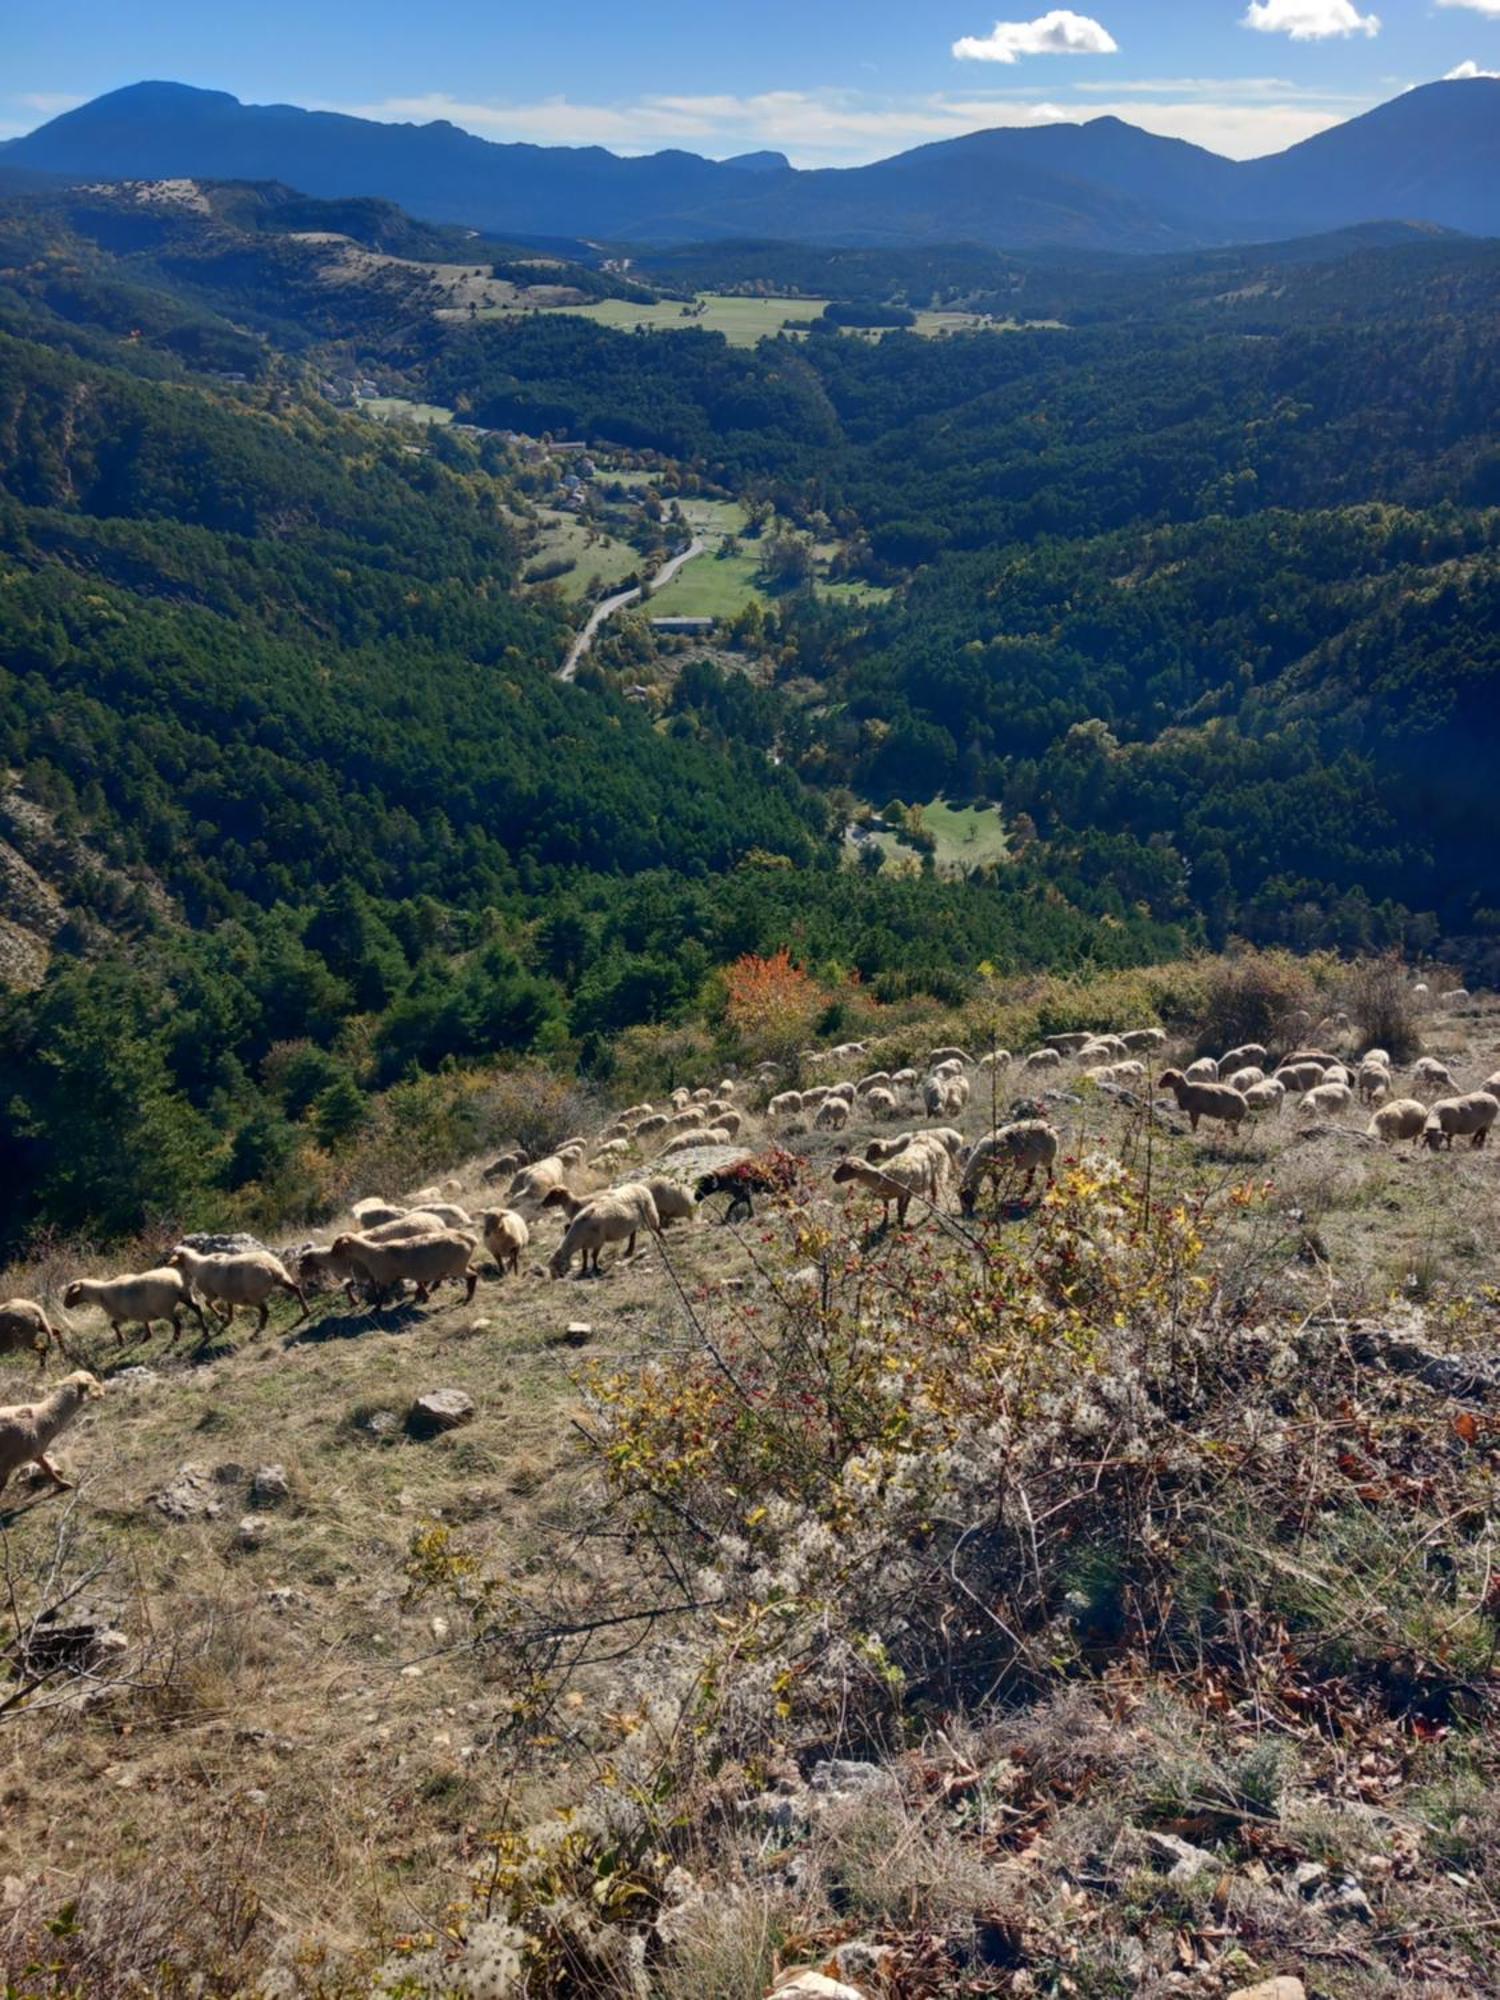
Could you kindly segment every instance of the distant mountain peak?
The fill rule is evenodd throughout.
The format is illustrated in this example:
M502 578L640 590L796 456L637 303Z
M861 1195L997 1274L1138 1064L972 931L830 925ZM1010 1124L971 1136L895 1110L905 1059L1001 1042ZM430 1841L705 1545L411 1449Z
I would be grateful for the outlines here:
M791 163L785 154L772 150L758 150L731 157L720 162L723 166L743 172L760 174L791 171Z

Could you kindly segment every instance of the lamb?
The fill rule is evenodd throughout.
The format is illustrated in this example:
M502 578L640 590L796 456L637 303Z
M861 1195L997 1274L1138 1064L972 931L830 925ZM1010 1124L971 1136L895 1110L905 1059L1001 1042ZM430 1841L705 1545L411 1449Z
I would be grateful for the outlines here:
M378 1197L367 1197L351 1205L350 1212L362 1228L371 1227L394 1220L409 1211L405 1208Z
M51 1344L56 1344L60 1351L65 1352L60 1332L50 1324L42 1307L27 1299L16 1297L0 1303L0 1356L31 1351L37 1353L39 1369L45 1370Z
M1367 1135L1390 1147L1407 1140L1414 1144L1424 1136L1428 1117L1427 1107L1415 1099L1396 1099L1376 1110L1367 1127Z
M584 1204L573 1217L548 1267L554 1281L566 1276L575 1255L580 1256L582 1274L600 1276L600 1252L610 1242L626 1241L625 1258L633 1256L637 1234L644 1228L660 1233L660 1217L649 1189L642 1183L596 1196Z
M48 1451L58 1436L74 1421L86 1403L105 1394L102 1385L94 1375L81 1369L64 1378L46 1399L33 1404L0 1408L0 1493L14 1473L27 1463L35 1463L59 1490L68 1490L72 1484L49 1459Z
M124 1274L112 1279L77 1279L68 1285L62 1302L70 1312L82 1305L94 1305L106 1315L118 1345L124 1342L123 1325L139 1324L150 1338L153 1320L162 1319L171 1323L173 1345L181 1333L181 1314L184 1308L192 1309L205 1336L208 1326L189 1279L169 1262L169 1267L156 1267L139 1274Z
M1486 1092L1472 1092L1460 1097L1440 1100L1430 1107L1423 1138L1434 1152L1445 1146L1451 1151L1455 1137L1469 1137L1474 1150L1485 1147L1490 1129L1500 1114L1500 1100Z
M814 1130L833 1132L843 1130L849 1122L850 1110L848 1104L840 1097L829 1096L818 1109L814 1122Z
M1298 1108L1298 1115L1311 1118L1335 1116L1349 1108L1355 1100L1355 1094L1349 1085L1339 1082L1326 1082L1305 1093Z
M879 1167L847 1156L833 1171L834 1184L857 1182L879 1196L883 1204L883 1226L889 1226L891 1205L895 1204L898 1227L904 1227L912 1200L921 1199L935 1207L939 1203L951 1170L951 1160L946 1148L932 1141L915 1140L884 1165Z
M269 1317L268 1300L272 1292L283 1289L296 1298L301 1308L299 1319L308 1317L309 1307L301 1287L272 1253L262 1250L205 1254L179 1244L168 1257L168 1264L181 1273L193 1293L225 1309L221 1316L226 1327L232 1323L239 1305L254 1306L258 1312L257 1332L263 1330Z
M441 1231L403 1241L381 1243L367 1235L347 1234L334 1239L333 1252L349 1259L374 1288L380 1303L394 1286L405 1280L414 1283L417 1303L427 1303L432 1288L450 1277L466 1280L466 1303L472 1300L479 1276L470 1266L476 1243L474 1235L455 1231Z
M1029 1052L1023 1060L1022 1068L1028 1071L1060 1068L1062 1061L1062 1056L1056 1048L1044 1047Z
M521 1256L530 1242L530 1232L525 1219L513 1210L505 1209L484 1210L479 1218L485 1246L494 1260L502 1276L508 1272L513 1275L518 1272Z
M1257 1113L1267 1110L1279 1115L1285 1096L1284 1086L1274 1078L1264 1080L1251 1086L1243 1092L1249 1112Z
M1160 1077L1158 1088L1171 1089L1179 1108L1187 1113L1191 1130L1196 1133L1201 1119L1206 1118L1237 1127L1247 1114L1249 1107L1244 1095L1224 1084L1188 1080L1180 1070L1170 1069Z
M1020 1198L1029 1194L1039 1168L1045 1169L1048 1185L1052 1184L1060 1140L1055 1128L1043 1120L1025 1120L1003 1126L977 1142L966 1155L960 1175L959 1196L961 1209L966 1216L973 1215L981 1186L987 1177L998 1190L1002 1177L1006 1179L1024 1169L1025 1175Z

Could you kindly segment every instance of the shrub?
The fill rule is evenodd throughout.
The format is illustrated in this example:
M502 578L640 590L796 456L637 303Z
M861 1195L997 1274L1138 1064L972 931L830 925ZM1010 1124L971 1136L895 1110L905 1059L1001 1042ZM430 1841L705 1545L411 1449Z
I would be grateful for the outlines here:
M1198 1052L1218 1054L1240 1043L1257 1042L1283 1050L1304 1036L1321 1004L1306 964L1282 952L1246 952L1217 962L1206 979L1198 1039Z
M1408 1062L1421 1050L1420 1024L1410 974L1399 958L1388 954L1378 959L1360 961L1350 968L1342 988L1343 1003L1360 1036L1360 1048L1382 1047L1398 1062Z

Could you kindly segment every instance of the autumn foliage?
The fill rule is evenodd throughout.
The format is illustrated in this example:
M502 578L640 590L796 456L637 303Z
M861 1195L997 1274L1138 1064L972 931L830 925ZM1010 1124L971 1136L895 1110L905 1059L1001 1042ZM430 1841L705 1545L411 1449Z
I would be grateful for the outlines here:
M783 948L767 958L746 953L727 970L725 1019L749 1055L762 1059L788 1056L807 1038L826 998L810 975L792 962L788 949Z

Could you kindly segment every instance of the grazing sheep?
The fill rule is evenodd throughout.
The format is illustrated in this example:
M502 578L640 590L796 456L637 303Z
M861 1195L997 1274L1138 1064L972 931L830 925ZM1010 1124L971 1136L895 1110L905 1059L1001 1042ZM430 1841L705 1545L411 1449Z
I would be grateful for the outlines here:
M923 1088L924 1109L929 1117L954 1118L967 1106L970 1096L970 1086L966 1077L961 1075L939 1078L930 1076Z
M481 1178L486 1185L491 1185L503 1179L509 1180L522 1168L530 1163L529 1156L523 1148L517 1148L500 1155L483 1170Z
M1336 1063L1331 1065L1325 1070L1323 1081L1325 1085L1341 1085L1352 1088L1354 1081L1354 1075L1345 1064Z
M705 1107L697 1105L691 1105L669 1117L667 1128L669 1132L679 1132L701 1128L707 1121Z
M865 1107L870 1117L877 1119L895 1118L898 1108L897 1098L893 1090L877 1087L866 1094Z
M937 1207L947 1183L952 1165L947 1149L934 1141L916 1140L881 1167L847 1156L835 1169L832 1177L835 1184L856 1182L880 1196L883 1204L883 1226L889 1226L891 1205L895 1204L898 1227L904 1227L912 1200L921 1199Z
M1452 1009L1467 1005L1472 997L1467 989L1460 987L1439 993L1437 1005L1444 1009Z
M1367 1135L1390 1147L1407 1140L1414 1144L1423 1138L1428 1120L1428 1108L1415 1099L1397 1099L1378 1108L1367 1125Z
M1160 1077L1158 1088L1172 1090L1179 1108L1188 1115L1191 1130L1196 1133L1202 1117L1225 1123L1235 1129L1247 1114L1249 1107L1244 1095L1224 1084L1188 1080L1180 1070L1170 1069Z
M382 1243L367 1235L349 1234L335 1238L332 1251L349 1259L375 1289L379 1304L398 1283L409 1280L415 1286L417 1303L427 1303L432 1288L450 1277L466 1281L465 1303L472 1300L479 1276L470 1265L477 1238L459 1231L440 1231L404 1241Z
M812 1112L827 1099L830 1093L829 1087L825 1085L817 1085L802 1092L802 1110L804 1114Z
M1239 1046L1225 1053L1219 1060L1220 1076L1242 1067L1257 1067L1263 1069L1268 1057L1268 1051L1264 1045L1252 1043Z
M1166 1040L1165 1031L1159 1027L1151 1027L1126 1031L1120 1036L1128 1051L1133 1052L1145 1051L1163 1046ZM1265 1051L1261 1050L1260 1055L1263 1061Z
M64 1378L48 1397L36 1403L0 1408L0 1493L12 1475L24 1465L34 1462L58 1489L68 1490L72 1484L51 1462L47 1454L55 1439L73 1422L86 1402L104 1395L103 1386L93 1374L80 1370Z
M978 1068L982 1071L1001 1071L1010 1067L1014 1059L1010 1050L998 1048L988 1052L980 1058Z
M1488 1094L1500 1097L1500 1070L1493 1074L1482 1084L1477 1088Z
M856 1095L865 1096L869 1090L876 1088L889 1089L893 1079L888 1071L878 1070L860 1078L855 1086Z
M829 1096L818 1109L814 1122L814 1130L831 1132L842 1131L848 1125L851 1107L840 1097Z
M778 1122L799 1117L803 1108L802 1094L796 1090L787 1090L772 1096L767 1105L767 1117Z
M257 1332L263 1330L269 1317L268 1300L273 1291L284 1290L296 1298L301 1308L299 1319L307 1317L309 1309L305 1295L277 1257L265 1250L201 1254L185 1244L176 1246L167 1263L182 1274L194 1294L219 1307L224 1326L232 1324L239 1305L253 1306L258 1312ZM335 1239L335 1250L343 1239Z
M472 1217L459 1205L444 1201L430 1201L411 1211L435 1218L444 1228L462 1231L472 1231L476 1226Z
M1188 1081L1217 1082L1220 1077L1220 1066L1213 1057L1204 1057L1198 1059L1189 1065L1184 1073Z
M1311 1118L1333 1117L1350 1108L1355 1100L1355 1094L1348 1084L1336 1082L1332 1083L1324 1082L1303 1095L1298 1108L1298 1116Z
M570 1166L560 1153L554 1152L529 1165L516 1174L507 1191L505 1206L513 1207L527 1201L539 1205L552 1190L566 1183ZM644 1124L637 1128L638 1135L647 1129ZM666 1126L663 1118L660 1125Z
M633 1135L636 1140L640 1141L666 1131L669 1121L665 1114L651 1113L638 1120L634 1127Z
M525 1219L516 1212L508 1209L484 1210L479 1218L485 1245L502 1275L518 1273L521 1257L530 1242L530 1231Z
M394 1220L408 1212L407 1208L377 1197L367 1197L351 1205L350 1212L362 1228L370 1227Z
M591 1165L605 1165L628 1154L632 1149L628 1139L605 1139L594 1153Z
M1058 1050L1052 1047L1043 1047L1030 1052L1023 1058L1022 1069L1029 1071L1036 1071L1060 1068L1063 1059Z
M1275 1078L1289 1094L1300 1095L1317 1087L1323 1081L1324 1067L1321 1063L1306 1062L1282 1065L1275 1073Z
M1101 1042L1092 1042L1076 1053L1076 1060L1081 1069L1095 1070L1112 1065L1116 1058L1113 1050Z
M692 1092L691 1101L696 1105L706 1106L712 1101L713 1093L705 1087L699 1087Z
M679 1086L671 1092L669 1100L674 1110L679 1112L687 1108L691 1101L691 1092L685 1086Z
M945 1080L951 1077L964 1075L966 1066L957 1058L949 1058L931 1066L929 1073L932 1077Z
M157 1267L140 1274L124 1274L112 1279L75 1279L65 1290L63 1304L70 1312L82 1305L94 1305L106 1315L118 1345L124 1343L123 1326L130 1324L142 1325L149 1339L154 1319L169 1321L174 1344L182 1331L180 1316L185 1307L193 1311L206 1335L207 1325L189 1279L179 1268Z
M1285 1067L1306 1064L1317 1066L1320 1071L1326 1071L1328 1067L1338 1062L1339 1058L1326 1050L1314 1047L1304 1047L1295 1049L1287 1054L1280 1066Z
M931 1052L928 1060L930 1069L935 1069L941 1065L954 1062L965 1068L974 1068L974 1060L967 1052L956 1046L947 1046Z
M1424 1056L1417 1061L1412 1072L1414 1082L1423 1087L1456 1090L1456 1082L1447 1066L1436 1058Z
M1239 1090L1243 1093L1255 1084L1265 1081L1265 1072L1257 1066L1252 1065L1236 1069L1221 1079L1231 1087Z
M988 1178L998 1191L1002 1179L1008 1181L1024 1169L1025 1178L1020 1191L1022 1199L1030 1192L1038 1169L1044 1169L1049 1186L1052 1182L1060 1142L1058 1132L1044 1120L1025 1120L1003 1126L977 1142L967 1153L960 1175L958 1200L965 1216L973 1215L982 1183Z
M830 1089L829 1096L845 1103L851 1110L856 1102L856 1092L854 1084L850 1082L844 1082L834 1086Z
M1120 1035L1110 1032L1102 1032L1092 1036L1087 1047L1104 1049L1111 1060L1123 1059L1129 1052L1126 1043Z
M1133 1059L1114 1063L1091 1072L1092 1079L1096 1084L1127 1085L1144 1081L1147 1074L1145 1067L1139 1060Z
M51 1344L55 1343L60 1351L65 1352L60 1333L50 1324L42 1307L32 1301L16 1297L0 1303L0 1357L30 1351L37 1353L39 1369L45 1370Z
M1500 1100L1486 1092L1472 1092L1460 1097L1440 1100L1430 1107L1424 1134L1427 1143L1434 1152L1445 1146L1451 1151L1455 1137L1468 1137L1474 1149L1485 1147L1489 1132L1500 1112Z
M908 1067L897 1071L891 1076L891 1088L896 1091L914 1091L918 1086L919 1078L916 1070Z
M732 1140L738 1137L744 1125L744 1115L738 1110L732 1107L721 1112L715 1122L715 1129L726 1132Z
M1268 1111L1279 1114L1285 1098L1285 1087L1275 1079L1266 1079L1251 1086L1243 1092L1249 1111L1253 1113Z
M955 1166L968 1145L960 1130L952 1127L927 1127L914 1132L902 1133L889 1140L874 1140L867 1145L864 1155L865 1160L873 1164L880 1164L893 1158L917 1141L935 1141L944 1147Z
M1043 1037L1044 1046L1062 1057L1075 1055L1098 1038L1090 1031L1071 1031Z
M1388 1094L1392 1086L1391 1074L1387 1066L1366 1060L1361 1066L1356 1081L1357 1091L1361 1102L1367 1106L1375 1104Z
M1411 989L1411 996L1414 1003L1419 1009L1427 1006L1431 998L1429 985L1424 982L1416 982Z
M691 1190L664 1176L652 1176L644 1182L655 1203L661 1227L665 1230L669 1223L680 1220L690 1222L696 1218L697 1202Z
M600 1276L600 1252L610 1242L626 1242L625 1257L633 1256L637 1234L644 1228L660 1233L660 1218L649 1188L639 1183L629 1190L623 1189L596 1196L585 1203L573 1217L548 1267L554 1280L565 1277L576 1254L580 1257L582 1275Z

